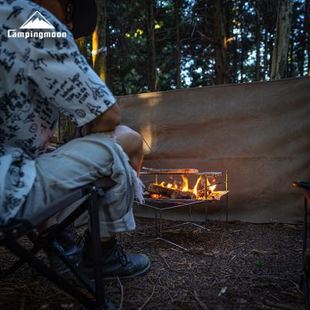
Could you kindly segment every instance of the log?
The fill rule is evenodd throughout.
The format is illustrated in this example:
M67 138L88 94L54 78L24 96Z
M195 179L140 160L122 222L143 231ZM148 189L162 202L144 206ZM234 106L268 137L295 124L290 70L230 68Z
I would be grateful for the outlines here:
M198 174L200 170L196 169L189 169L191 168L185 169L159 169L143 167L142 168L141 174L148 174L152 175L159 174L157 175L164 174Z
M169 188L154 184L153 182L152 184L150 184L148 188L148 192L152 194L156 194L160 195L173 199L196 199L196 197L194 193L189 191L182 191L178 189Z

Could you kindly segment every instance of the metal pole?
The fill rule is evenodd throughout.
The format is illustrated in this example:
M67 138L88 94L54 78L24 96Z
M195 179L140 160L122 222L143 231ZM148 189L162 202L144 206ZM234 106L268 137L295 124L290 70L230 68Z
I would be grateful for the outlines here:
M207 223L208 211L208 202L206 202L205 207L205 227L207 227Z
M154 209L154 213L155 225L155 236L158 237L159 235L159 230L158 215L158 210Z
M304 232L303 249L303 256L304 258L307 246L307 219L308 215L307 211L308 213L307 203L307 199L305 196L304 201Z
M228 172L226 169L225 174L225 190L228 191Z
M159 213L159 237L163 236L162 235L162 210L160 210Z
M228 221L228 211L229 207L228 209L228 203L229 199L228 198L228 192L226 195L226 224Z
M96 307L95 303L82 292L76 289L74 285L70 284L63 278L58 275L54 270L47 266L40 260L25 249L14 240L11 240L4 245L16 255L21 258L28 262L30 266L31 266L35 269L41 274L54 283L60 288L84 305L89 309L95 309Z
M91 193L89 210L91 233L92 249L94 257L95 267L95 282L96 290L95 294L96 298L96 302L99 307L106 307L105 300L104 285L103 268L102 270L103 262L103 257L100 237L99 216L99 212L98 205L99 207L98 196L99 194L97 189L94 185L91 189ZM103 194L101 192L101 197Z

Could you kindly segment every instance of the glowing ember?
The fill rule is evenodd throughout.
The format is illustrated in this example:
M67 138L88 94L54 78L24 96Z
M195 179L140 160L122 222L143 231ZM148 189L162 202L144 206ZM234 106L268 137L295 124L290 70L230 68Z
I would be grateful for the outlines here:
M150 194L150 197L153 199L160 199L161 197L161 195L157 194Z

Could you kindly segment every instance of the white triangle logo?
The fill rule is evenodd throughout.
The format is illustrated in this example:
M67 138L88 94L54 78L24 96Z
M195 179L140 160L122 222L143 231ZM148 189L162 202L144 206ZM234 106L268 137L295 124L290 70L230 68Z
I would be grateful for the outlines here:
M19 28L21 29L55 29L55 28L40 12L36 11L35 13L31 15L27 21Z

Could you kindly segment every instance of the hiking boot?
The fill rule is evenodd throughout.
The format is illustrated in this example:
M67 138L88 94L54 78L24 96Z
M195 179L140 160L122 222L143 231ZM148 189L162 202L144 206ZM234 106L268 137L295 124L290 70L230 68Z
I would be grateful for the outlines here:
M53 247L57 249L60 253L68 259L68 261L74 265L77 265L80 259L81 247L77 244L76 239L77 239L77 235L75 231L72 227L67 227L61 232L56 236L54 240L52 240ZM65 265L56 253L54 249L46 249L46 254L47 254L50 266L57 272L63 276L71 278L71 272L69 268ZM49 228L48 231L56 228L58 224L56 224Z
M116 239L112 237L112 239L106 242L101 243L103 255L103 275L105 279L113 279L117 278L117 277L121 279L130 278L143 275L149 271L151 264L150 260L147 255L141 254L135 254L125 253L125 252L121 245L118 244ZM79 267L86 273L89 278L94 278L94 262L93 258L91 240L89 231L86 231L85 236L85 240L83 248L81 257L82 257Z

